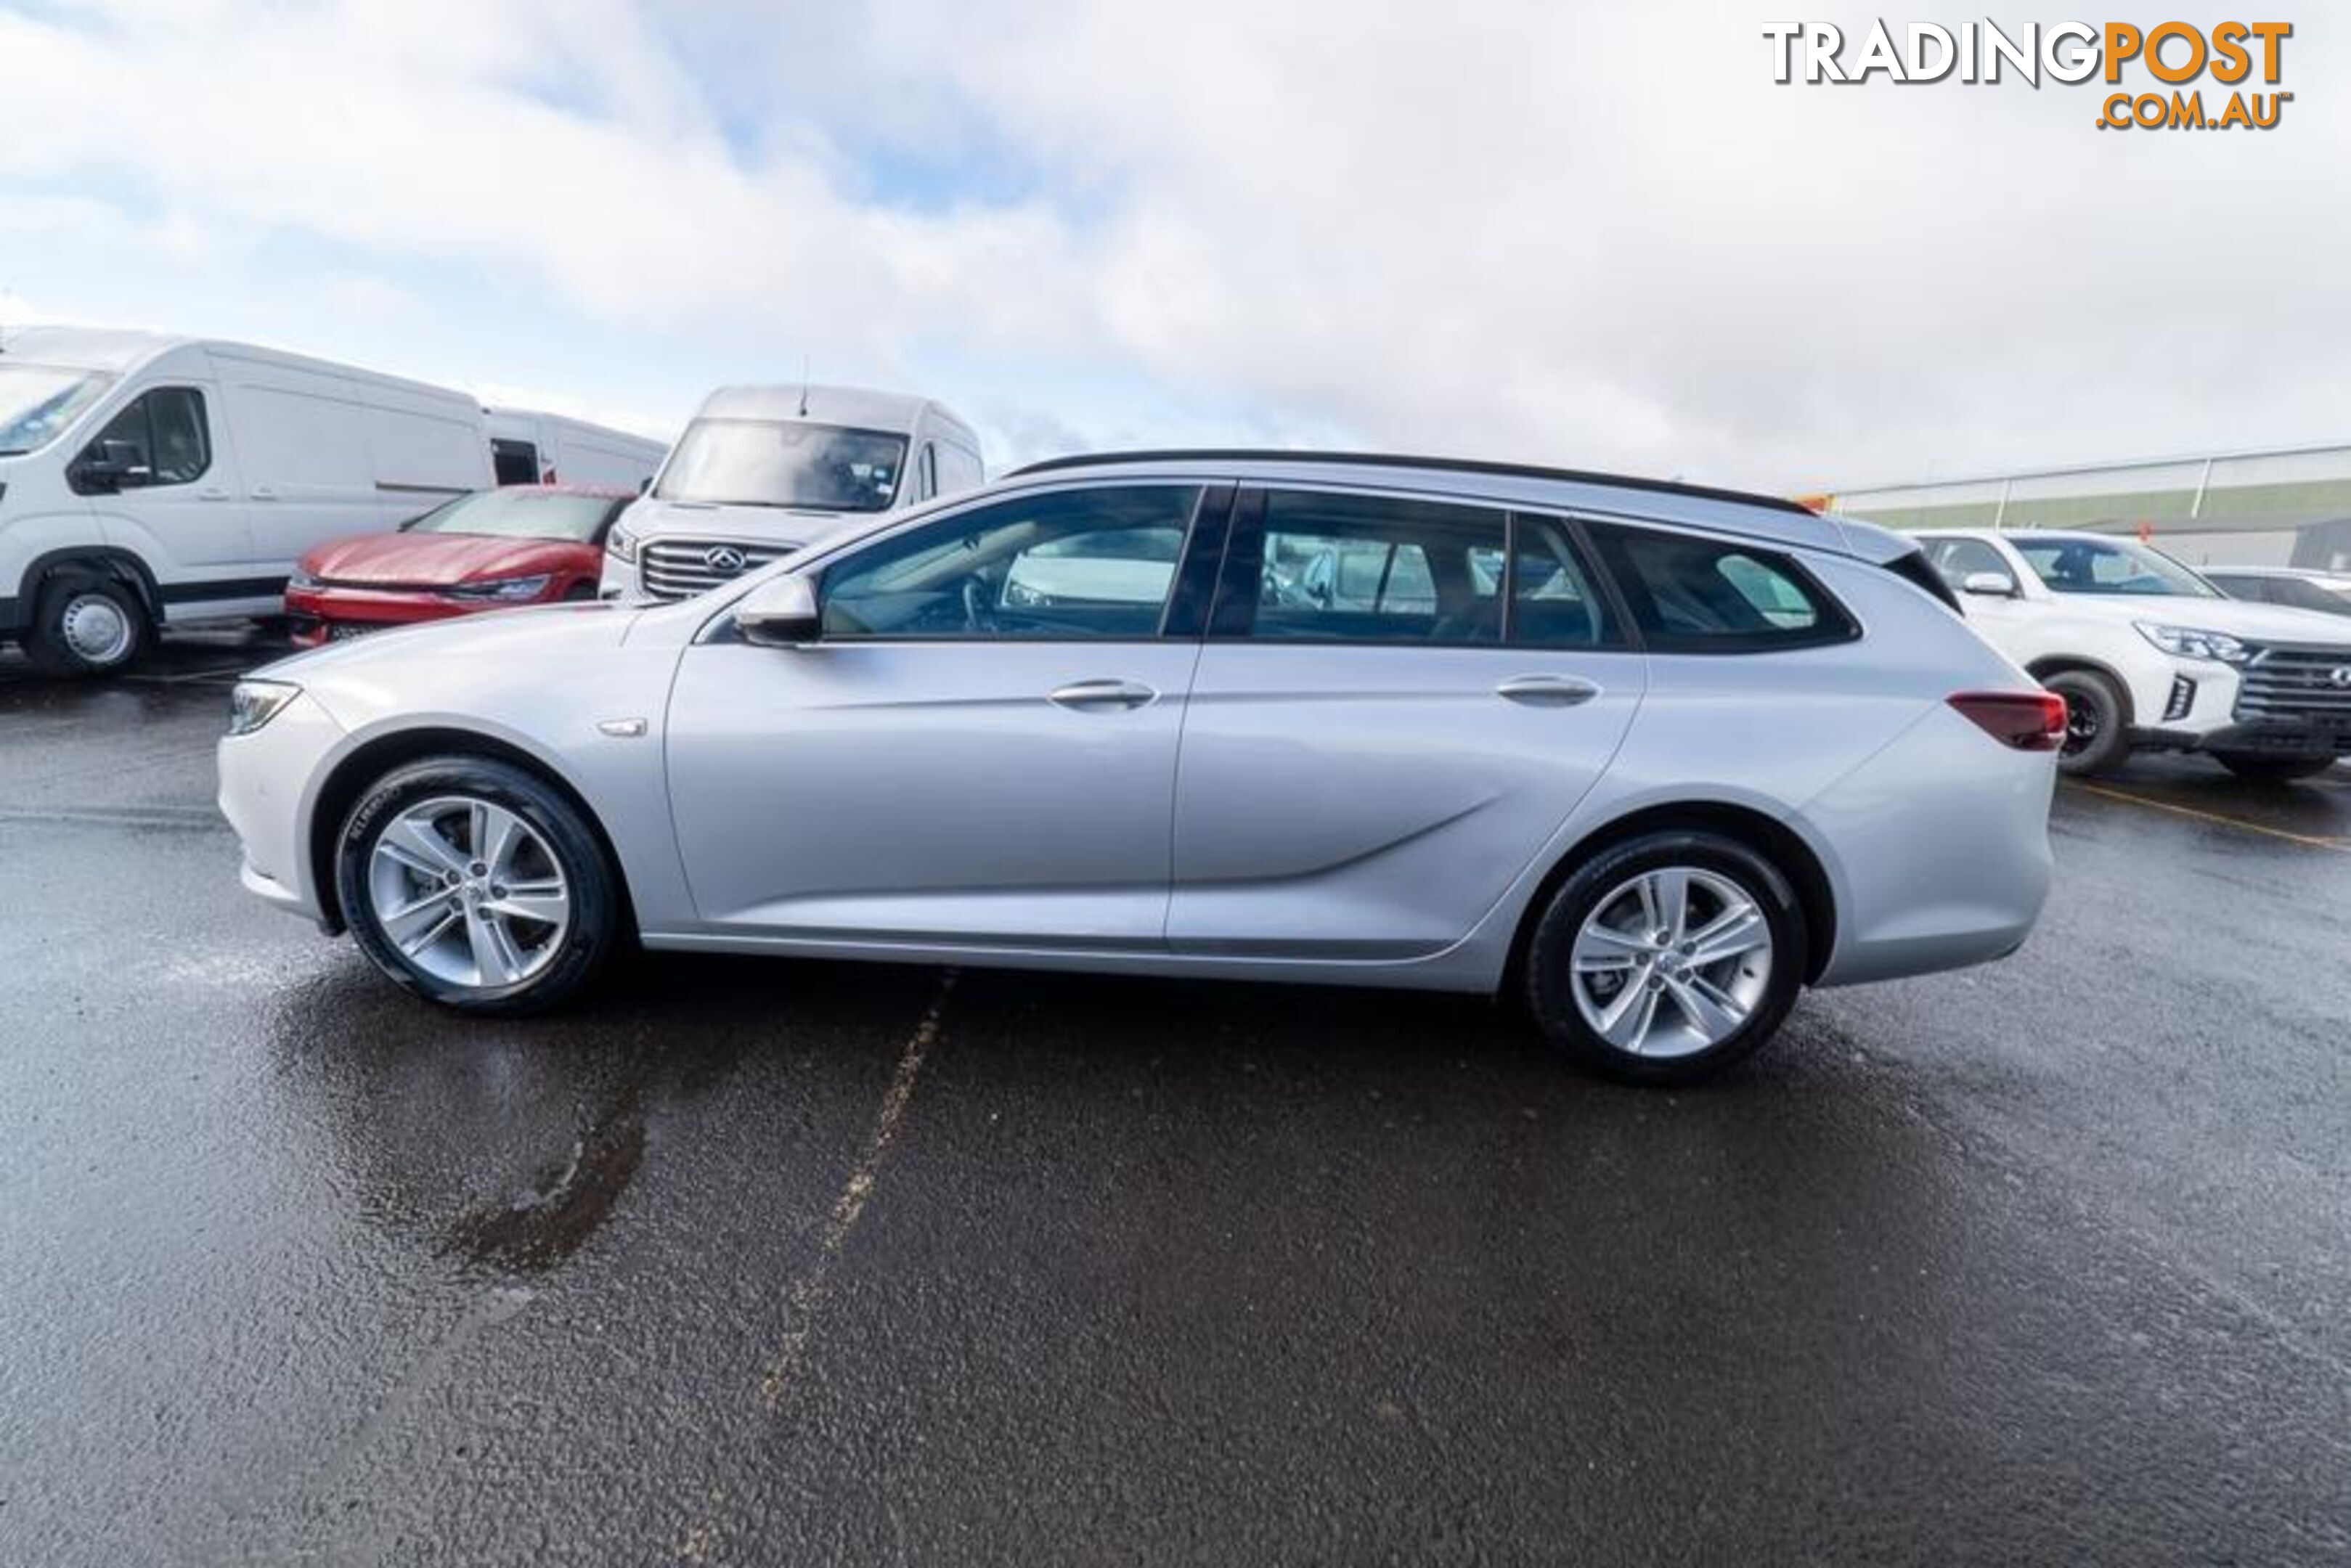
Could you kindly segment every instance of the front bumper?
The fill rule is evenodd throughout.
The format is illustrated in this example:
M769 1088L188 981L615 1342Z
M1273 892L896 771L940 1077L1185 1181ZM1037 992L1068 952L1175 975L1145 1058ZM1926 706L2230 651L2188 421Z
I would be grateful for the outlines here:
M427 622L490 611L521 608L553 601L562 588L559 581L533 601L504 601L451 600L430 592L362 589L341 586L287 590L285 596L286 612L293 622L292 640L298 646L313 647L330 640L330 628L338 626L372 630Z
M239 877L246 888L278 909L328 925L316 886L307 834L310 791L318 776L319 763L343 738L345 731L308 692L301 693L256 732L223 737L215 750L219 777L218 807L237 834L244 857Z
M2326 723L2315 720L2263 720L2227 723L2210 730L2193 731L2159 727L2134 728L2130 735L2135 747L2145 748L2213 752L2225 751L2279 757L2351 756L2351 723Z
M603 558L599 593L600 599L635 601L646 598L638 564L624 560L608 551Z

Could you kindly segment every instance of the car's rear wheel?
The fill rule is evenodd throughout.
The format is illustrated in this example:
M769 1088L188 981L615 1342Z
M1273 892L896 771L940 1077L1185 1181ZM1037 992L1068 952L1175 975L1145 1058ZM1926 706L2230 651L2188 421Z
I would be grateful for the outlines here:
M1735 840L1711 832L1663 831L1608 848L1575 872L1555 893L1530 942L1526 973L1531 1010L1549 1042L1583 1068L1625 1082L1665 1086L1696 1082L1750 1054L1773 1036L1792 1003L1806 970L1810 939L1802 908L1787 879L1770 860Z
M509 1014L539 1010L573 996L592 980L618 939L621 916L616 876L592 831L569 800L535 775L502 761L446 756L409 764L386 775L365 792L347 818L337 849L337 891L346 920L363 950L395 982L432 999L466 1010Z
M2334 767L2336 759L2331 757L2281 757L2223 751L2212 753L2215 760L2238 776L2250 781L2267 782L2288 782L2323 774Z
M34 621L26 639L26 653L35 665L48 674L84 676L111 674L127 667L136 660L151 638L151 628L144 608L133 590L115 579L89 570L70 570L51 577L37 596Z
M2043 685L2064 698L2067 715L2066 734L2060 750L2059 769L2069 776L2086 777L2110 772L2121 766L2129 754L2128 721L2123 694L2114 680L2094 671L2067 669L2044 677Z

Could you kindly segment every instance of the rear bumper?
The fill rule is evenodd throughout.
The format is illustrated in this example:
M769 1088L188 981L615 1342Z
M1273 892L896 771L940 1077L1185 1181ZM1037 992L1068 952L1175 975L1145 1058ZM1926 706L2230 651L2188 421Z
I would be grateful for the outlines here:
M2053 864L2047 827L2056 775L2054 753L2017 751L2002 747L1955 712L1939 706L1881 752L1803 807L1803 816L1837 857L1837 936L1819 986L1859 983L1959 967L2003 957L2022 946L2037 921L2050 888Z

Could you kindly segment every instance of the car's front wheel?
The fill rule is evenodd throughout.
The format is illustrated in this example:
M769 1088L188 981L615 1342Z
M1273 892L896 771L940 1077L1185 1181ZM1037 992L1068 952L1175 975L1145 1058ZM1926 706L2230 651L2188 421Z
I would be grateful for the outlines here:
M2064 698L2067 712L2066 733L2060 750L2059 769L2069 776L2088 777L2110 772L2120 767L2129 755L2128 720L2123 693L2116 682L2092 670L2065 670L2047 676L2042 685Z
M1700 1080L1754 1051L1773 1035L1792 1004L1806 969L1809 938L1802 910L1786 877L1769 860L1735 840L1709 832L1662 831L1612 846L1576 871L1555 893L1531 940L1525 971L1531 1012L1546 1038L1573 1062L1608 1077L1638 1083L1671 1086Z
M395 982L432 999L466 1010L507 1014L537 1011L570 998L591 981L619 938L622 913L616 877L593 831L569 800L534 774L504 762L473 757L443 757L410 763L385 775L365 791L347 818L338 844L337 887L345 919L363 950Z

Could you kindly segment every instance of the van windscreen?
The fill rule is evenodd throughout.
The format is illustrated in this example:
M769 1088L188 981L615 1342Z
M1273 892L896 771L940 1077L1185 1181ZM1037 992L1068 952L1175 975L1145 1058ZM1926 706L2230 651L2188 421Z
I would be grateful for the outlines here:
M0 456L16 455L37 450L61 434L76 417L111 385L115 378L102 373L11 361L0 357Z
M724 505L746 505L832 512L880 512L889 508L901 481L908 439L900 434L786 421L709 418L694 420L680 439L653 492L656 498Z

